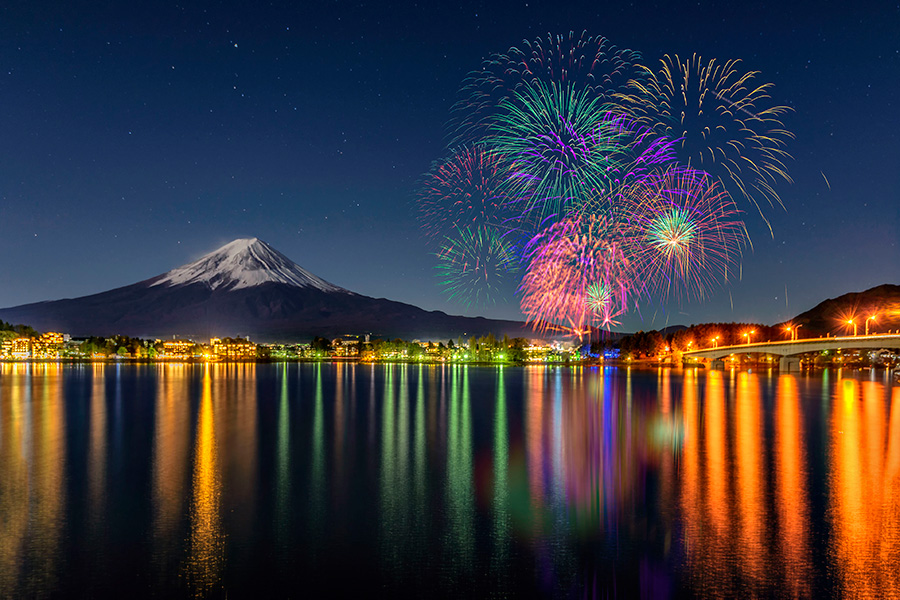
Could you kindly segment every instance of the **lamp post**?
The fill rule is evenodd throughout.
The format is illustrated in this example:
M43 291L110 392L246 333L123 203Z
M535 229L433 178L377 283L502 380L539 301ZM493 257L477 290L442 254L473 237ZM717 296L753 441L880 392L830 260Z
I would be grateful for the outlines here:
M853 319L851 319L846 322L850 325L853 325L854 331L853 335L856 336L858 335L857 330L857 325Z
M743 336L747 338L747 344L749 345L752 341L752 336L755 332L755 330L750 330L752 331L743 334Z
M876 319L876 315L872 315L867 318L865 322L865 335L869 335L869 320L875 321Z
M803 326L802 324L799 324L794 327L794 335L793 339L795 340L799 339L799 328Z
M720 336L715 336L717 337L711 338L711 340L714 344L714 348L717 348L717 344L719 337Z

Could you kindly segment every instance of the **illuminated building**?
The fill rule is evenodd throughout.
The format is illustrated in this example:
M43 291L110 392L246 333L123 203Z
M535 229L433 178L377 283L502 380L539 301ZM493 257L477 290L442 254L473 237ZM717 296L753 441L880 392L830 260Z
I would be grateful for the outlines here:
M194 342L187 340L171 340L163 342L163 352L160 358L167 359L187 359L192 357L195 344Z
M360 345L358 339L354 335L353 337L345 336L345 338L337 338L332 341L332 345L334 356L341 357L354 357L359 356L360 350Z
M32 347L32 338L22 337L4 341L0 350L0 356L10 359L27 359L31 357Z
M43 334L38 338L31 341L31 357L38 359L51 359L58 358L65 342L66 342L69 335L55 332L49 332Z
M550 346L531 343L525 349L526 361L533 362L546 361L553 350Z
M223 360L240 360L255 359L257 356L257 345L246 339L238 338L233 339L229 338L222 339L218 338L211 338L210 343L212 354L216 357Z

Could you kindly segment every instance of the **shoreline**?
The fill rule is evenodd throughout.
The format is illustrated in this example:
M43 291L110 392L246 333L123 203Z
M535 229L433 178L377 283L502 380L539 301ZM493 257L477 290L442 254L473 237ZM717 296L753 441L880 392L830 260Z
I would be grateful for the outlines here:
M363 360L356 358L331 357L327 358L269 358L218 360L199 358L182 359L112 358L105 359L73 358L66 357L53 359L0 359L0 365L50 364L71 365L159 365L168 364L191 365L222 364L280 364L284 363L315 364L405 365L418 365L437 366L441 365L487 367L518 367L541 366L594 368L603 367L654 369L666 368L679 370L696 369L713 370L710 366L702 363L679 363L649 359L631 360L528 361L506 361L500 362L468 361L372 360ZM854 365L827 364L806 366L799 373L813 373L822 372L828 369L842 369L854 371L886 370L891 371L891 367L875 365ZM745 371L779 371L776 365L739 365L736 370Z

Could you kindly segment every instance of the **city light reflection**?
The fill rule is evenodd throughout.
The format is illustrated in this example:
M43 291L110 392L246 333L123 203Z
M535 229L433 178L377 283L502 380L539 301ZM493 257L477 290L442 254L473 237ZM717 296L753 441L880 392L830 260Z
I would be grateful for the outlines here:
M189 583L197 595L206 595L220 583L220 573L224 563L225 538L222 531L221 514L221 480L215 408L209 364L203 366L202 385L194 453L192 498L190 514L190 540L189 555L186 567Z
M180 544L174 543L183 519L190 468L190 403L185 401L190 389L189 366L173 363L159 365L157 371L159 383L157 388L153 450L153 466L154 542L157 549L158 576L164 579L177 576L177 568L180 561ZM103 366L99 364L100 372L99 379L95 368L95 384L92 402L102 402L105 383L102 377ZM104 430L102 440L91 441L92 454L99 455L99 451L93 449L101 447L107 435Z
M836 567L841 592L844 597L900 598L897 570L900 556L900 521L899 517L900 493L897 477L896 439L891 439L885 444L887 434L897 436L897 391L893 391L893 400L889 405L885 387L873 382L861 383L845 378L837 389L831 421L830 450L833 457L833 468L830 480L834 491L831 497L829 516L834 535L830 548L830 554ZM888 405L892 414L887 416Z
M809 508L807 485L808 472L805 454L806 439L800 398L795 377L791 375L781 375L778 380L775 414L776 494L775 500L778 525L781 532L779 539L780 562L784 565L781 584L792 598L805 598L811 595L810 585L811 561L810 553Z

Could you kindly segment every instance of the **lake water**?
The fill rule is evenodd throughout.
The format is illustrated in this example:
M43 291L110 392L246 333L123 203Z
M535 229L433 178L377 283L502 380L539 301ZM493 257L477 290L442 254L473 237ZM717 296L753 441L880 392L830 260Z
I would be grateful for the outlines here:
M900 597L900 386L891 386L882 372L789 375L662 369L297 364L115 365L4 364L0 366L0 597L317 597L390 595L440 597L539 596L604 598L731 597Z

